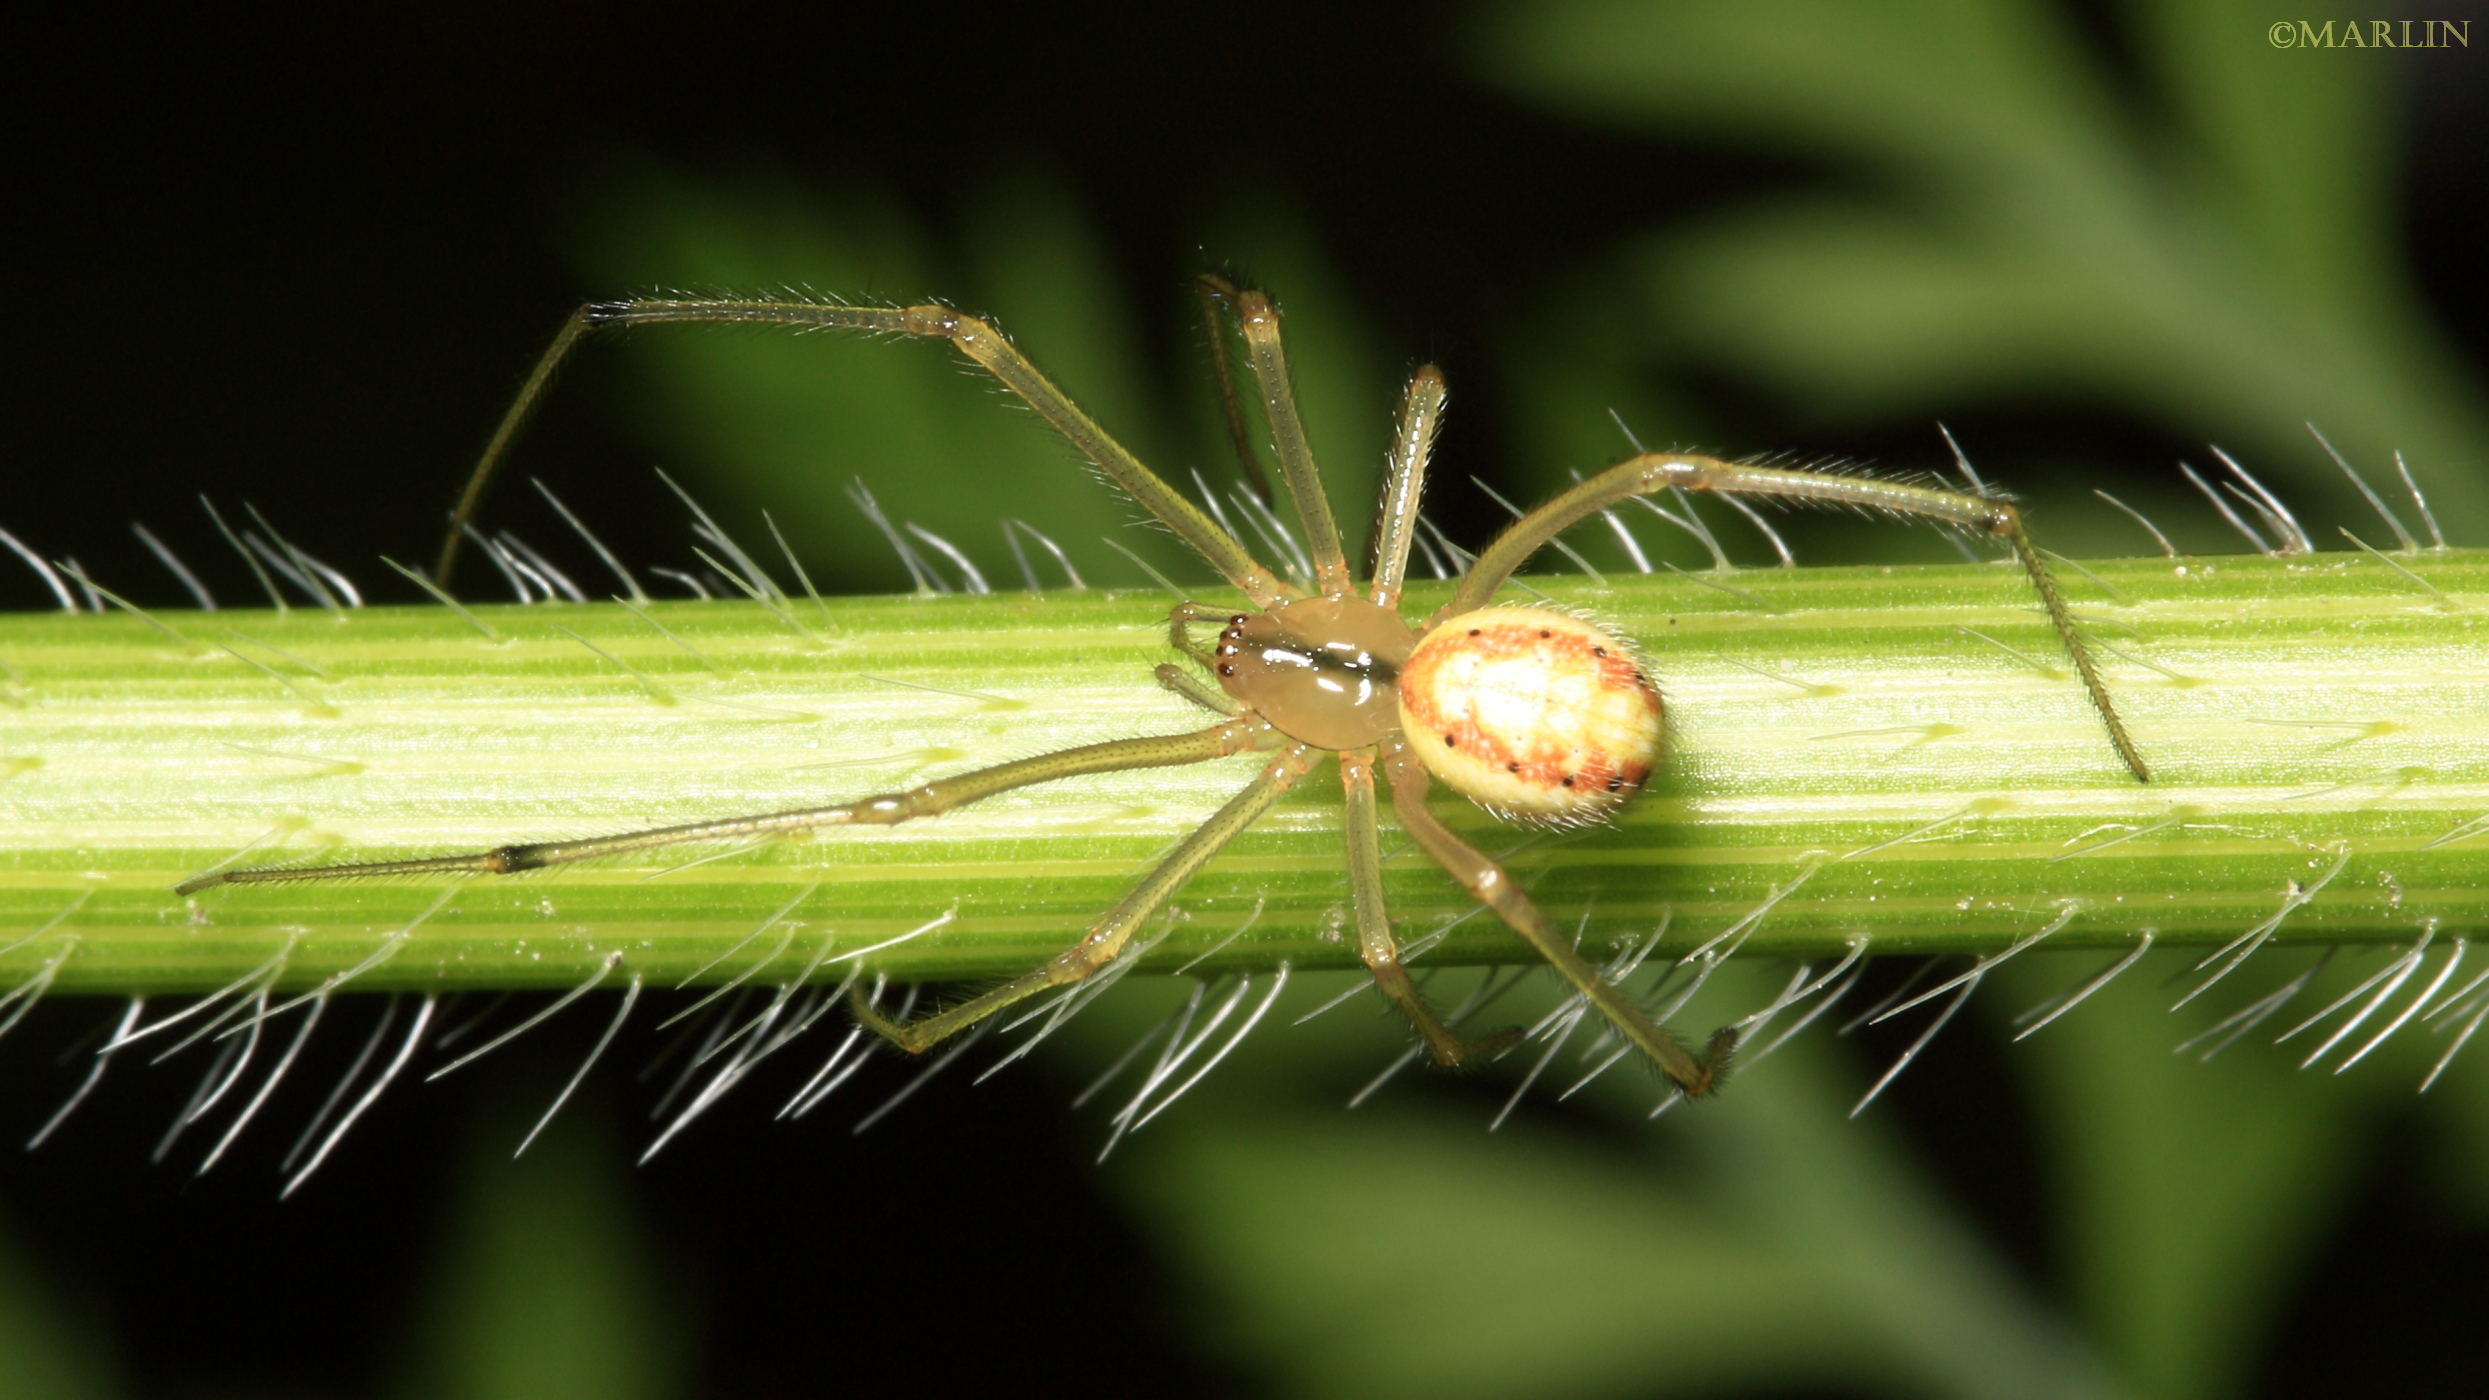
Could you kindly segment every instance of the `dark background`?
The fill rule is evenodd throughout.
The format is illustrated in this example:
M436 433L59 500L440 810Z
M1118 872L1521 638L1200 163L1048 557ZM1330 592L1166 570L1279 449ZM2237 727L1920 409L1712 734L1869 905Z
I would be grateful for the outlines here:
M1625 231L1828 178L1810 161L1594 128L1535 110L1463 76L1457 14L1419 5L999 9L443 3L415 9L245 7L211 15L79 13L15 54L5 96L14 284L0 524L107 577L154 576L125 522L177 515L199 489L262 502L334 559L423 555L458 475L551 326L579 299L628 289L582 285L556 239L583 187L619 160L788 174L824 189L867 178L942 228L964 173L1032 159L1069 177L1143 302L1180 310L1184 276L1244 250L1202 250L1189 224L1203 189L1266 182L1304 204L1379 340L1452 366L1487 359L1502 291ZM1059 1108L1072 1087L1034 1079L977 1093L954 1084L860 1143L839 1123L710 1125L628 1180L706 1394L1056 1383L1186 1394L1257 1388L1188 1340L1153 1258L1086 1166L1100 1128ZM269 1176L241 1171L200 1184L145 1159L187 1076L131 1074L106 1088L63 1142L0 1164L14 1248L137 1395L414 1393L425 1268L453 1216L448 1195L475 1140L503 1145L585 1044L578 1027L507 1081L393 1095L301 1199L278 1205ZM2268 1393L2427 1382L2429 1355L2476 1306L2479 1230L2448 1234L2379 1184L2351 1206L2337 1245L2293 1301ZM2489 358L2479 234L2484 92L2480 58L2406 64L2398 76L2403 245L2428 303L2475 370ZM1936 1054L1895 1109L2007 1242L2028 1254L2040 1229L2016 1191L2010 1093L1976 1054ZM2030 442L2116 464L2165 462L2192 438L2082 397L2035 394L1946 416L2004 456ZM29 1132L67 1081L49 1059L110 1018L110 1007L46 1005L6 1045L5 1133ZM675 528L655 485L631 470L598 477L599 525L627 558ZM1454 480L1524 448L1492 392L1464 397L1442 471ZM591 382L542 471L646 456L604 428ZM1753 384L1697 374L1732 437L1773 442L1783 406ZM1779 434L1788 449L1923 453L1924 422L1831 437ZM2140 104L2151 102L2111 15L2078 10L2077 30ZM591 1085L582 1112L646 1110L652 1091L611 1070ZM45 596L0 560L0 601L41 607Z
M10 93L11 222L19 232L6 518L108 578L155 572L122 527L132 515L169 517L202 488L258 500L341 558L424 554L452 488L550 329L578 301L632 289L582 285L558 241L589 186L621 162L652 159L692 171L789 173L833 197L850 180L904 196L936 231L967 181L1021 161L1063 173L1090 206L1137 303L1182 333L1190 273L1254 253L1200 245L1203 192L1265 185L1308 208L1379 343L1446 363L1461 399L1438 479L1456 482L1528 451L1477 376L1511 292L1624 233L1842 177L1801 157L1611 131L1541 112L1463 76L1459 9L1394 3L1341 7L1281 3L1238 14L1007 6L938 25L888 9L748 4L380 7L81 23L26 54ZM2439 325L2478 365L2489 353L2478 243L2484 101L2476 63L2415 55L2397 71L2402 243ZM1948 407L1954 429L1998 460L2042 444L2110 471L2158 471L2201 439L2061 391ZM1720 438L1780 450L1919 464L1930 455L1925 418L1835 431L1731 376L1698 379ZM596 433L612 417L589 398L563 410L565 437L528 463L558 482L648 454ZM2075 8L2073 21L2148 121L2153 102L2109 15ZM601 512L601 531L672 516L646 472L601 470L594 489L645 507ZM1169 355L1191 355L1191 337L1162 333Z

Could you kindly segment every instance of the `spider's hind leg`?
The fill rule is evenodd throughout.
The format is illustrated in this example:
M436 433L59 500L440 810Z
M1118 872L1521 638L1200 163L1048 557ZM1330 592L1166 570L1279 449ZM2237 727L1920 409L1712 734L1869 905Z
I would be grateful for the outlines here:
M1444 611L1445 616L1482 608L1528 557L1572 525L1625 500L1672 489L1703 490L1731 496L1752 496L1797 504L1844 506L1974 530L2005 542L2024 571L2052 627L2067 652L2121 762L2141 781L2150 781L2150 769L2125 727L2089 646L2015 506L1997 497L1831 472L1736 463L1687 454L1641 453L1567 489L1513 523L1478 556Z
M1688 1098L1712 1094L1724 1079L1737 1038L1733 1028L1716 1031L1698 1054L1653 1021L1630 996L1600 973L1526 896L1498 864L1450 831L1426 809L1431 780L1421 762L1397 745L1385 756L1396 815L1414 840L1464 888L1531 944L1621 1035L1649 1058Z
M1448 1027L1410 977L1391 933L1380 874L1379 829L1374 779L1375 749L1343 751L1340 756L1346 800L1344 838L1346 843L1359 951L1379 990L1408 1018L1435 1062L1450 1067L1481 1058L1516 1044L1521 1032L1516 1028L1475 1039L1464 1038Z
M1305 745L1291 745L1274 758L1257 778L1187 836L1073 945L1031 970L956 1005L903 1023L887 1019L867 1003L859 989L850 989L850 1008L857 1021L906 1053L917 1054L1031 996L1086 979L1112 961L1125 948L1134 932L1160 909L1202 865L1251 824L1318 761L1318 752Z

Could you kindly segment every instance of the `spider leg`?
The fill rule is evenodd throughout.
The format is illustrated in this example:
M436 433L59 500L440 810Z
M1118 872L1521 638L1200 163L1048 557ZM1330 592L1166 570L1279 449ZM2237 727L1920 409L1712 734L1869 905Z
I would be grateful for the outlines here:
M1423 365L1414 373L1403 396L1372 536L1371 600L1383 606L1396 608L1405 579L1407 562L1414 537L1425 478L1433 444L1442 422L1447 391L1441 372L1434 365Z
M1431 783L1425 768L1396 741L1384 755L1397 819L1422 848L1458 882L1526 940L1631 1043L1640 1050L1690 1098L1706 1095L1718 1088L1737 1038L1733 1027L1716 1031L1698 1056L1652 1020L1619 987L1603 978L1551 921L1530 902L1501 866L1450 831L1426 808Z
M1675 488L1772 497L1793 502L1852 506L1959 525L2005 540L2026 573L2123 762L2139 780L2149 781L2150 772L2114 707L2091 652L2013 504L1986 496L1825 472L1737 464L1700 456L1642 453L1581 482L1514 522L1478 556L1442 616L1483 608L1527 557L1572 525L1625 499Z
M1315 569L1314 589L1319 593L1337 597L1354 591L1339 533L1299 413L1287 367L1279 312L1265 292L1239 288L1211 274L1203 274L1196 284L1228 305L1235 317L1262 400L1282 479L1297 511Z
M855 1019L905 1052L915 1054L1032 995L1084 979L1112 961L1133 935L1207 861L1262 814L1319 760L1320 753L1309 746L1294 744L1281 751L1253 781L1185 838L1071 947L1028 972L958 1004L902 1024L883 1017L865 1001L860 987L851 990L850 1003Z
M1267 505L1273 497L1242 409L1228 345L1228 330L1222 310L1234 287L1225 278L1212 274L1199 274L1193 283L1222 405L1223 415L1241 470L1252 492Z
M1512 1032L1468 1042L1447 1027L1408 975L1391 932L1381 879L1378 817L1374 778L1375 749L1344 750L1339 755L1346 798L1344 830L1359 951L1379 990L1407 1016L1436 1062L1452 1067L1473 1056L1511 1043Z
M1012 789L1087 774L1200 763L1272 744L1276 732L1258 718L1240 715L1197 732L1109 741L1008 762L841 804L700 822L585 839L505 846L468 854L394 861L231 870L200 875L174 887L183 896L218 885L288 883L339 878L456 872L502 874L678 844L763 836L843 825L887 825L941 814Z
M1259 606L1268 607L1295 595L1230 535L1111 436L988 322L940 305L883 307L772 299L648 297L582 306L565 321L491 436L457 504L433 574L445 584L466 526L475 514L492 477L547 392L559 368L593 331L661 323L733 323L775 325L797 330L841 328L921 338L945 339L1033 408L1089 460Z

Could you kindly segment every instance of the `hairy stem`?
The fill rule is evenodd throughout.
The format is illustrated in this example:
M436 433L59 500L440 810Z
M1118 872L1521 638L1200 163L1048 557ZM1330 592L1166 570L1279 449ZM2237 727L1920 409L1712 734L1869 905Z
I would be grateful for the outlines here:
M1261 758L1107 775L1007 794L937 819L756 846L655 849L525 877L411 878L213 889L185 902L170 887L216 864L425 856L835 801L1014 756L1199 725L1200 713L1149 679L1164 653L1163 595L1092 591L1036 595L621 606L188 613L0 617L0 987L125 994L214 989L269 967L282 987L309 987L354 967L361 988L575 985L617 956L654 983L845 974L842 955L936 925L865 960L895 978L983 978L1022 971L1064 947L1171 843L1252 778ZM2156 781L2140 785L2122 767L2017 572L1994 566L1804 569L1535 585L1642 640L1670 705L1670 762L1613 827L1558 833L1503 827L1445 796L1435 810L1505 863L1594 954L1667 926L1663 957L1733 931L1748 954L1826 951L1864 938L1875 951L1997 953L2053 924L2049 946L2226 946L2242 938L2400 945L2489 927L2489 552L2093 562L2064 578ZM1338 788L1318 772L1180 893L1150 964L1353 966ZM1527 951L1387 828L1384 881L1404 941L1450 926L1419 964L1523 960ZM1422 616L1444 590L1413 586L1408 610Z

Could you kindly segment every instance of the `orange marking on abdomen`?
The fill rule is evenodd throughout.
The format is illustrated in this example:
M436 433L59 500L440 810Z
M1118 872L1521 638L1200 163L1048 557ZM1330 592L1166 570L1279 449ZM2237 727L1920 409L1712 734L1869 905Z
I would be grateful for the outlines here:
M1662 701L1624 643L1579 618L1540 609L1494 607L1448 621L1423 639L1399 678L1404 734L1439 779L1486 806L1521 814L1557 818L1598 815L1618 805L1647 779L1658 750Z

